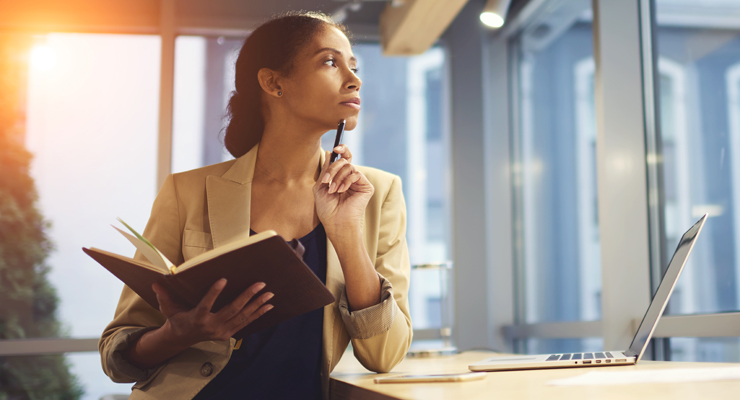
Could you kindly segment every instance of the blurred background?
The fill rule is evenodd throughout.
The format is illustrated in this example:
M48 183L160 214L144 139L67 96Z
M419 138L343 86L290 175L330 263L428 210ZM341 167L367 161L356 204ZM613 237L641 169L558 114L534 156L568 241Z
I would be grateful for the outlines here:
M452 262L449 276L413 272L409 297L416 344L433 345L448 336L459 350L482 349L524 353L590 351L627 347L682 233L706 212L711 216L671 299L647 358L688 361L740 361L740 251L740 95L740 3L735 0L452 0L309 0L237 1L165 0L157 1L29 0L21 3L0 0L0 398L97 399L111 393L129 393L131 384L114 384L102 373L96 341L114 313L123 283L82 253L83 245L131 255L135 250L109 226L118 216L142 231L164 175L229 160L222 138L226 103L233 88L235 56L248 33L275 13L296 9L321 11L346 24L353 33L364 102L357 128L343 137L354 153L354 163L379 168L401 176L408 212L407 236L412 265ZM326 150L333 144L331 131L321 141Z

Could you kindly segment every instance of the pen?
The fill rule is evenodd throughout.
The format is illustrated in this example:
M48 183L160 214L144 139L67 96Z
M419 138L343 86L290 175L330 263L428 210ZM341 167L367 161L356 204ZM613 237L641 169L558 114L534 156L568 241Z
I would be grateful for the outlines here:
M338 125L337 131L334 144L334 148L336 148L340 144L345 125L346 120L341 120ZM338 156L339 155L335 152L333 150L330 159L330 164L334 162Z

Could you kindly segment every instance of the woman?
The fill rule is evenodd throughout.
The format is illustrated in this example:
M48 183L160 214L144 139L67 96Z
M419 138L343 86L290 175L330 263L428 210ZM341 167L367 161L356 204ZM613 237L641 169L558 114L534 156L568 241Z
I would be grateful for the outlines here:
M351 165L352 154L344 144L334 149L342 158L329 165L329 152L320 148L320 137L345 118L347 131L355 128L359 112L361 80L356 76L356 66L346 28L317 13L291 13L273 19L256 29L244 43L236 64L236 86L229 103L230 122L225 135L225 145L237 159L169 176L157 196L144 234L176 265L247 231L251 233L272 229L286 239L299 238L306 249L304 260L335 295L337 302L235 342L230 336L269 310L270 287L261 297L253 298L263 287L257 283L216 314L209 310L226 282L217 281L195 309L175 305L164 288L154 284L161 310L155 310L125 286L113 319L98 342L104 371L114 382L134 382L132 398L222 399L235 398L328 398L329 374L341 357L351 339L356 358L371 371L387 372L403 359L411 341L412 331L408 308L409 260L405 236L405 206L399 177L375 169Z

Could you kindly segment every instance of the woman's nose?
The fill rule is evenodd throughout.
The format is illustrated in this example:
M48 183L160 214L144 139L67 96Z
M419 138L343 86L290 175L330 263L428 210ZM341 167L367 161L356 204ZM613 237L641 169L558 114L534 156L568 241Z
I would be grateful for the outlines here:
M347 88L359 91L360 88L362 84L362 82L360 78L355 76L355 80L354 78L348 85Z

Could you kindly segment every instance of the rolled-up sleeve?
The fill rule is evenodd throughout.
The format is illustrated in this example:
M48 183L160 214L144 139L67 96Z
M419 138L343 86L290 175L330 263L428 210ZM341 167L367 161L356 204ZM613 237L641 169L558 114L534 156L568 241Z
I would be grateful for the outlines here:
M366 339L387 332L390 328L396 316L397 310L393 296L392 285L390 281L379 275L381 282L381 290L380 303L361 310L351 312L349 308L346 290L343 291L339 301L339 309L345 326L349 334L351 339Z
M125 382L143 381L149 378L157 368L143 369L136 367L128 362L125 355L131 345L137 341L141 336L148 332L158 327L145 327L143 328L125 328L120 330L112 337L109 351L104 354L108 358L104 364L110 368L109 375Z

